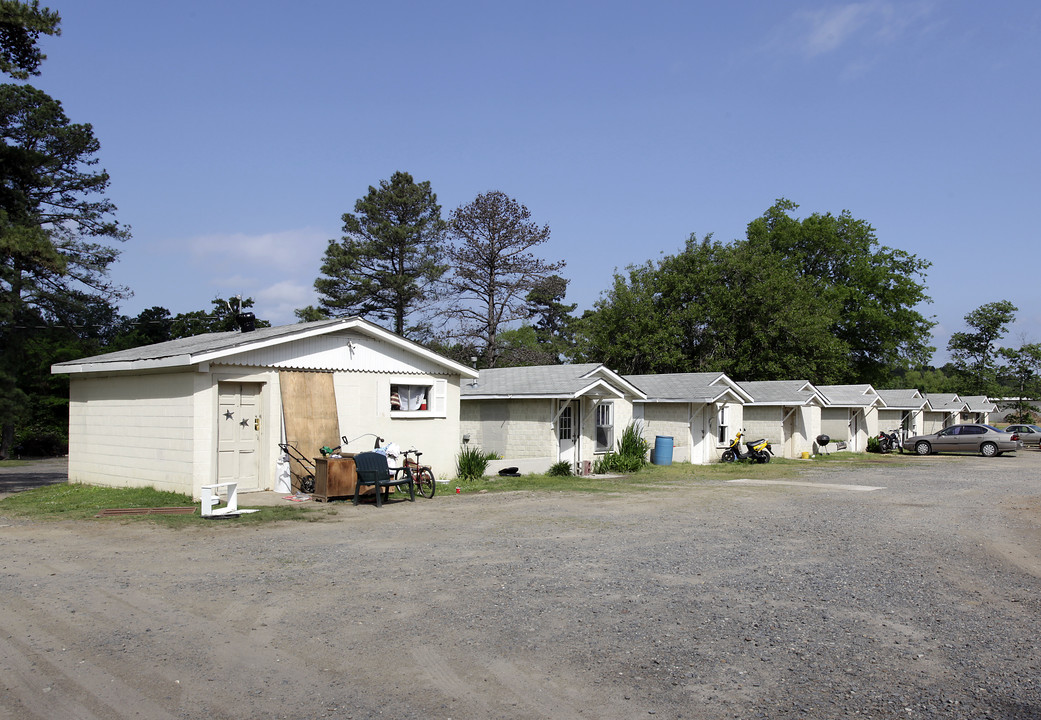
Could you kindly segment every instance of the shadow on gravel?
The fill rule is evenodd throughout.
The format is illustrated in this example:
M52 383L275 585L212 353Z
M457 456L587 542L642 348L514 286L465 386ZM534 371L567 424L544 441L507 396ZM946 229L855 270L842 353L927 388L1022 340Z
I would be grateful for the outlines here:
M997 707L998 713L994 716L1000 720L1041 720L1041 708L1035 705L1029 705L1013 702L1000 702Z

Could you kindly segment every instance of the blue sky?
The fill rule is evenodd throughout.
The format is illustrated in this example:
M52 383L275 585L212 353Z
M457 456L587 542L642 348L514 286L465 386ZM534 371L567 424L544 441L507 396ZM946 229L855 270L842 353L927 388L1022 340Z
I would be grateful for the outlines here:
M45 3L62 13L63 36L43 40L48 59L34 83L62 101L71 120L91 123L102 145L100 163L113 176L109 195L133 233L112 276L135 293L120 309L130 316L156 304L177 312L208 308L211 298L239 294L255 298L257 315L278 324L295 321L292 310L314 302L313 285L327 241L341 235L341 217L373 185L400 169L431 183L446 214L484 191L499 189L523 203L553 232L545 256L566 261L570 300L587 309L610 284L613 270L678 251L691 233L732 240L781 196L800 204L800 215L847 210L875 226L879 241L933 261L926 282L934 302L921 309L938 321L933 344L942 350L966 313L986 302L1008 298L1021 309L1006 344L1041 341L1038 222L1041 199L1041 56L1041 5L1033 1L911 0L850 3L766 0L750 2L346 2L54 0Z

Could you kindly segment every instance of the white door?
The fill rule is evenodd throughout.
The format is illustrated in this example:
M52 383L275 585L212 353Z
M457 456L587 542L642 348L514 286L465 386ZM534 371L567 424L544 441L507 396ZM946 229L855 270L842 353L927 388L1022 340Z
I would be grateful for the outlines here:
M261 383L219 382L218 387L218 482L237 482L239 490L259 489L259 456L261 421Z
M714 435L711 428L713 406L704 404L689 406L693 409L689 426L689 445L690 449L688 461L693 464L703 464L710 461L709 454L710 447L714 447Z
M782 424L782 441L781 456L787 458L793 458L798 456L797 450L796 419L798 412L798 408L782 407L782 413L784 413Z
M570 401L560 401L557 423L557 431L559 446L558 452L560 461L567 461L574 466L578 460L577 453L577 440L579 436L577 424L578 420L578 414L575 410L575 404Z

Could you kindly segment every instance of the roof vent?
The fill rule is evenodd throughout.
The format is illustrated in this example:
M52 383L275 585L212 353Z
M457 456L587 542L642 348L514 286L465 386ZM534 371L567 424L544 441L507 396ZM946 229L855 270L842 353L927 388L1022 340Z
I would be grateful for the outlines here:
M256 329L255 314L251 312L239 313L235 315L235 321L240 331L244 333L253 331Z

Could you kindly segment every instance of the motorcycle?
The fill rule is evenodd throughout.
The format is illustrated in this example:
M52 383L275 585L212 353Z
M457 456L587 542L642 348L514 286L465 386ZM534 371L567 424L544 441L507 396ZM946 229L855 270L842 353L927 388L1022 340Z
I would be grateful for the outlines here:
M741 443L743 432L739 431L734 439L721 456L721 462L747 461L761 463L768 463L772 455L772 446L765 437L754 441L747 441L743 444L747 447L747 451L742 450Z
M884 454L897 450L901 453L905 452L896 430L888 432L880 431L877 437L879 444L880 452Z

